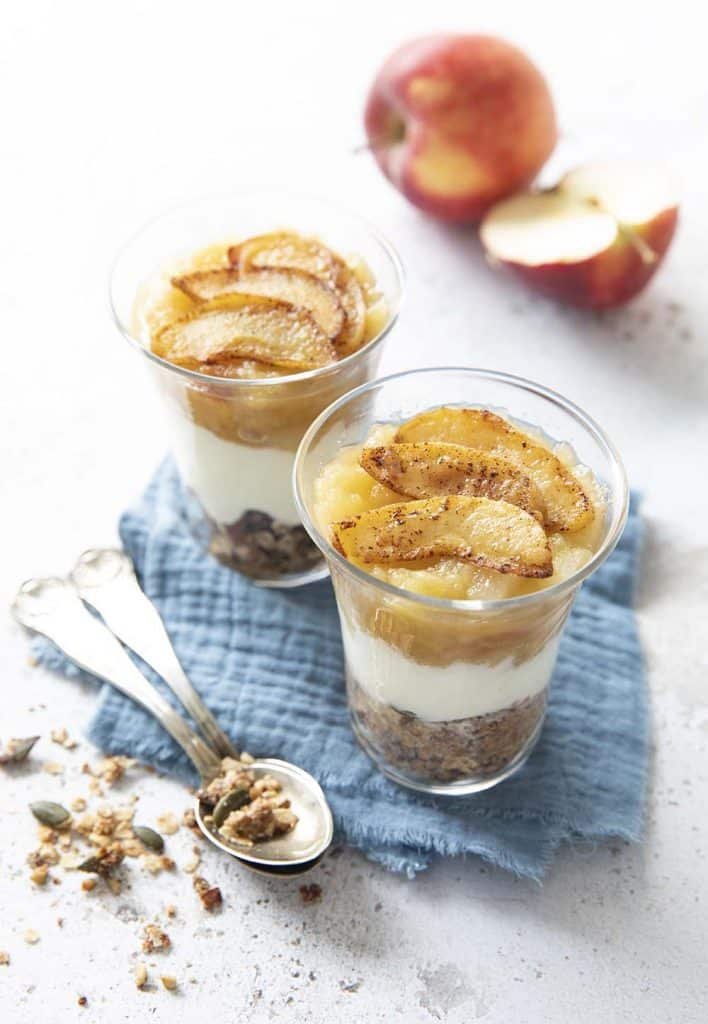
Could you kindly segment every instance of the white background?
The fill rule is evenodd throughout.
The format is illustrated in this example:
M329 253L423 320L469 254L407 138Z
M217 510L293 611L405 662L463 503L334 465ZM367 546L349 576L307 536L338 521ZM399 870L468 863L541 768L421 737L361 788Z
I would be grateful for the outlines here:
M280 184L344 201L379 224L399 247L408 275L407 305L384 358L384 371L443 362L477 365L528 375L568 395L602 422L625 456L633 485L644 492L648 536L639 608L652 692L656 747L645 845L567 849L541 888L487 868L479 861L441 864L413 883L392 877L345 851L319 871L322 904L302 906L295 883L267 884L209 857L203 872L225 890L226 911L212 919L197 907L186 875L136 883L121 897L79 894L76 877L49 891L31 891L23 860L35 833L25 805L33 797L68 799L85 788L79 773L88 748L65 756L47 740L49 725L68 725L77 735L92 709L93 693L27 667L25 638L8 622L2 648L0 736L43 732L35 763L58 757L71 763L64 783L38 771L1 778L0 948L11 952L12 964L0 969L0 1014L5 1021L225 1020L511 1022L626 1021L691 1024L704 1018L707 872L706 517L707 370L706 193L708 157L705 33L690 4L596 3L590 6L550 3L423 3L122 3L7 4L0 35L1 169L0 308L2 312L2 549L0 597L6 605L22 578L65 570L84 547L113 540L116 515L140 491L167 444L159 408L136 359L111 327L105 298L108 266L119 243L145 219L178 201L253 184ZM586 156L629 155L668 162L682 186L681 230L666 265L646 293L624 311L597 316L560 309L485 267L472 233L439 227L409 206L383 181L368 155L351 153L362 138L361 111L368 82L386 53L406 36L446 28L497 32L524 47L545 70L556 98L563 136L556 167ZM130 974L139 946L140 915L151 916L171 900L181 908L163 970L179 975L181 992L135 991ZM185 805L184 795L169 782L140 778L142 818ZM42 935L33 948L21 940L28 926ZM182 836L171 843L184 860L189 844Z

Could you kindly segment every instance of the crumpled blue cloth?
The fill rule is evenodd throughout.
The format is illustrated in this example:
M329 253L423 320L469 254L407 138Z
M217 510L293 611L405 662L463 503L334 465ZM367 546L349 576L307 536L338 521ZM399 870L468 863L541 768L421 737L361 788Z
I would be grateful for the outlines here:
M170 459L161 465L139 503L124 514L119 525L123 544L134 560L144 590L159 607L185 671L226 730L241 747L260 755L278 755L301 765L318 777L331 803L339 838L388 868L412 876L440 856L476 854L519 875L540 880L562 841L616 836L636 841L641 834L648 754L648 711L643 662L631 600L641 545L641 526L635 498L625 533L615 553L581 590L566 628L553 681L548 716L539 744L523 770L496 788L470 797L430 798L402 789L382 776L356 744L347 720L339 623L329 580L297 590L260 589L201 553L187 530L183 489ZM139 707L104 684L88 736L105 751L131 756L194 782L191 766L162 728ZM42 663L67 675L82 675L49 642L35 641Z

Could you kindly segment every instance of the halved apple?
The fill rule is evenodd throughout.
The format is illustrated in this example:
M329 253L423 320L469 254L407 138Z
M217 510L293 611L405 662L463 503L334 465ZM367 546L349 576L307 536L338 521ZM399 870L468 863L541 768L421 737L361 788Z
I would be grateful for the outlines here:
M455 444L431 442L393 444L362 449L360 464L373 478L398 494L417 499L448 495L467 495L505 501L521 508L542 524L544 520L544 504L539 490L529 477L510 461L484 451Z
M589 164L571 171L550 191L520 194L495 205L483 220L479 235L491 262L506 265L537 290L573 305L590 308L607 308L628 301L646 285L659 266L673 238L678 218L678 205L672 184L659 170L619 162L614 164Z
M311 273L294 269L252 271L242 276L236 268L216 268L208 271L200 271L172 279L172 284L197 301L210 300L224 295L236 293L274 298L304 309L309 312L329 337L334 338L340 334L346 320L342 303L334 290Z
M593 506L580 484L565 465L547 449L494 413L481 409L443 406L420 414L400 426L394 438L396 443L436 441L462 445L494 454L512 462L521 468L538 487L545 505L545 523L548 529L554 531L573 532L589 524L594 516Z
M531 578L548 578L553 572L551 547L544 531L534 518L515 505L482 497L450 496L384 506L332 525L335 546L349 559L367 564L378 563L422 562L432 558L452 557L489 569Z
M311 369L326 365L336 360L336 352L328 337L308 313L284 302L251 295L231 294L200 305L186 315L163 327L154 337L153 350L160 356L176 364L195 369L198 365L228 363L235 358L250 359L295 371Z

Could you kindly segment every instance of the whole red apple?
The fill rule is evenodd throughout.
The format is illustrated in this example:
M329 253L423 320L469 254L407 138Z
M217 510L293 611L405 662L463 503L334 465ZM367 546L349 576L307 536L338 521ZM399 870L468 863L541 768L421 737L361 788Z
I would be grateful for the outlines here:
M553 189L516 195L499 203L485 216L479 235L491 262L507 266L536 290L571 305L599 309L620 305L637 295L655 274L672 241L678 220L678 203L673 183L662 169L638 163L617 162L586 164L567 173Z
M436 35L410 41L393 53L381 68L370 91L365 110L365 126L369 144L384 174L411 202L431 215L453 222L473 222L479 220L493 203L530 183L553 150L557 138L554 108L546 82L534 64L519 50L503 40L481 35Z

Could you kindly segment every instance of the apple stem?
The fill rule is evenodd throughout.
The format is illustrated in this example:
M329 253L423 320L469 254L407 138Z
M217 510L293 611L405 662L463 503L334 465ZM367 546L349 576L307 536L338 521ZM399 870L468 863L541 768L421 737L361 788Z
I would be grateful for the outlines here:
M618 222L619 229L635 249L644 264L649 265L655 264L658 258L656 253L646 241L642 238L632 229L623 224Z

